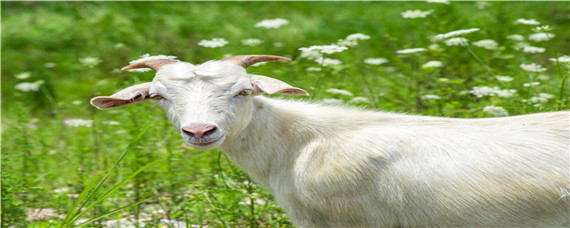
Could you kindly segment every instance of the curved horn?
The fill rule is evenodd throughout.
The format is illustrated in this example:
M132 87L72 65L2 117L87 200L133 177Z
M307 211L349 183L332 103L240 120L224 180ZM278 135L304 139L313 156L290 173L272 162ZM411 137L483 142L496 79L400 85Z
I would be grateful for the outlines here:
M126 71L124 70L129 70L139 68L150 68L154 70L154 71L158 71L159 69L165 65L166 65L178 62L179 61L168 59L156 59L154 60L148 60L134 63L123 68L121 70Z
M242 66L244 69L251 65L259 62L274 61L291 61L291 59L284 57L268 55L236 55L238 56L233 56L227 57L219 61L223 61L231 62L238 65Z

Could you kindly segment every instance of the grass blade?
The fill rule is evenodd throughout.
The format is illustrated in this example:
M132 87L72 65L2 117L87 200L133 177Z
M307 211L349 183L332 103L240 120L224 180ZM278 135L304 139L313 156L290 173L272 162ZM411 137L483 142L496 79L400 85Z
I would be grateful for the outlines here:
M148 198L147 199L145 195L144 199L138 201L124 206L111 211L107 213L100 216L96 217L77 225L77 227L80 227L91 223L100 219L118 212L125 209L135 206L144 202L149 199L150 199L150 197ZM150 195L149 193L147 196Z
M128 152L132 151L138 142L146 132L154 123L156 121L152 121L144 127L128 146L126 150L121 154L119 158L115 163L109 170L98 175L90 181L88 185L83 191L72 208L69 211L64 221L60 227L64 227L73 223L78 217L78 213L81 215L88 211L84 209L82 213L81 210L94 196L102 185L112 172L124 158ZM102 174L106 175L102 178L93 189L93 186Z
M85 213L98 204L104 200L121 187L126 184L129 180L133 178L141 172L154 165L160 162L167 160L168 159L161 159L156 161L155 161L148 164L142 167L138 170L130 175L129 177L125 179L115 186L105 194L99 198L96 202L91 203L87 208L74 217L71 221L72 222L76 221L80 217Z

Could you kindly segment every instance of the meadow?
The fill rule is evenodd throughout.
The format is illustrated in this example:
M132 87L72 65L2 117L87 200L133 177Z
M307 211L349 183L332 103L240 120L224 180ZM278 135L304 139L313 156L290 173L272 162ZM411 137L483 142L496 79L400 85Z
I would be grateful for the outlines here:
M258 64L247 69L251 73L273 77L308 91L312 96L292 98L394 112L462 118L497 117L569 109L568 77L570 73L570 5L566 2L173 2L6 2L1 3L2 33L1 68L2 110L1 176L2 186L1 226L9 227L293 227L288 218L273 200L270 194L229 161L219 150L200 151L187 146L154 102L145 102L105 111L97 110L88 103L92 97L111 94L128 86L152 80L154 72L121 72L120 68L146 54L175 56L180 60L196 64L230 55L247 54L266 54L290 57L292 62Z

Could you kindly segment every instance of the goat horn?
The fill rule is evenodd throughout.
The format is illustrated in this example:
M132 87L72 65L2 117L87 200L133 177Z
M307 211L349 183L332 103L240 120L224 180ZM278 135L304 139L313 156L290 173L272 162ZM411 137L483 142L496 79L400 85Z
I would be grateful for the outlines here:
M225 61L233 63L242 66L244 69L251 65L259 62L274 61L291 61L291 59L284 57L268 55L236 55L238 56L233 56L227 57L219 61L225 62L223 61Z
M156 59L154 60L148 60L134 63L123 68L121 70L126 71L124 70L129 70L139 68L150 68L154 70L154 71L158 71L159 69L165 65L166 65L178 62L179 61L168 59Z

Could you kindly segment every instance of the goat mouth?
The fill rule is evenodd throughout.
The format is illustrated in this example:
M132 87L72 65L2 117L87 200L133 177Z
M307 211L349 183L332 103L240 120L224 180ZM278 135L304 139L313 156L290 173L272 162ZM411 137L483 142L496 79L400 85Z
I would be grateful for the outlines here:
M208 141L189 141L188 143L193 146L200 147L207 147L217 143L218 142L222 140L225 136L226 135L222 135L221 137Z

